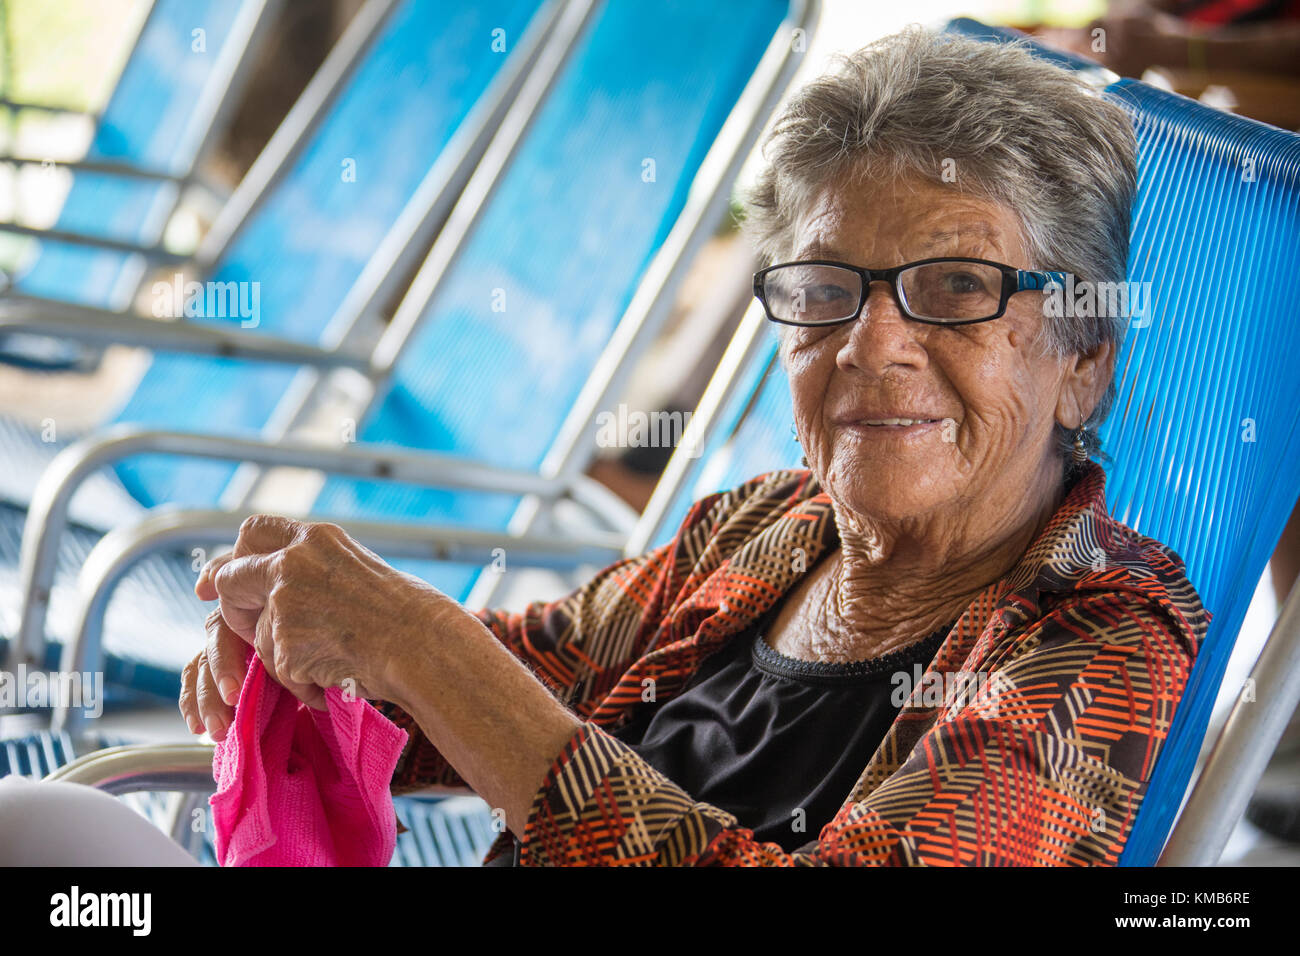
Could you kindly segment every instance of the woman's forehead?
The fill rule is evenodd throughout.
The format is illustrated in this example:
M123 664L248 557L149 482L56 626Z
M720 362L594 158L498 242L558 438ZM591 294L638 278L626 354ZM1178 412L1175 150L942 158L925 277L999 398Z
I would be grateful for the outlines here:
M878 268L880 256L891 260L899 255L915 258L956 254L992 258L1021 258L1023 250L1019 220L1008 208L988 199L922 180L898 184L838 180L820 191L795 226L793 258L833 258Z

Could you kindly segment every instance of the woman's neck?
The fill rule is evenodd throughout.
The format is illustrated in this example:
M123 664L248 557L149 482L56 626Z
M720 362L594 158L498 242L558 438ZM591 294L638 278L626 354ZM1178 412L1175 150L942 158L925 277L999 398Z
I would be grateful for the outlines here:
M874 524L836 513L842 547L819 569L818 580L810 583L808 645L803 655L831 662L875 658L920 640L958 618L979 594L1015 566L1061 504L1065 493L1058 483L1012 503L1000 513L971 514L969 509L914 527Z

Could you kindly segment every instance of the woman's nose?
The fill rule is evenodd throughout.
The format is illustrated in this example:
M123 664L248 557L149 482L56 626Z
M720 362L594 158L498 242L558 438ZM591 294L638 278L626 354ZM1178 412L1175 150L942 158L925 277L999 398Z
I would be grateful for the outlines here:
M837 358L841 366L861 368L865 370L879 370L891 364L913 364L924 361L925 352L916 338L918 324L908 318L903 312L893 287L883 280L871 283L866 300L856 319L850 325L849 335Z

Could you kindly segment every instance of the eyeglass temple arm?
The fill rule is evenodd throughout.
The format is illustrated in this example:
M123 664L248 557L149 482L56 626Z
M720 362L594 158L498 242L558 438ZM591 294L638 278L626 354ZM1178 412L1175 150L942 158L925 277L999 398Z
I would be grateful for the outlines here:
M1068 273L1053 271L1034 271L1016 270L1017 291L1039 290L1053 284L1059 287L1065 287Z

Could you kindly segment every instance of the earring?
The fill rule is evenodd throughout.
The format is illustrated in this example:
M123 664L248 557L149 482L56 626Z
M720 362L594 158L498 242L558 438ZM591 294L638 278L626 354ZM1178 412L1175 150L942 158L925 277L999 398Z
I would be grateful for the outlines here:
M794 440L796 444L799 444L799 440L796 425L792 420L790 428ZM801 467L805 468L805 469L809 467L809 463L806 455L801 456Z
M1075 464L1080 465L1087 463L1089 459L1089 454L1086 441L1087 431L1086 427L1081 426L1075 433L1073 437L1073 460Z

